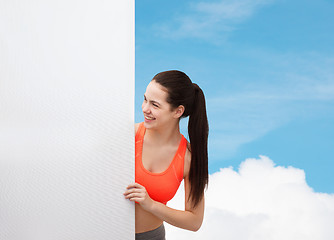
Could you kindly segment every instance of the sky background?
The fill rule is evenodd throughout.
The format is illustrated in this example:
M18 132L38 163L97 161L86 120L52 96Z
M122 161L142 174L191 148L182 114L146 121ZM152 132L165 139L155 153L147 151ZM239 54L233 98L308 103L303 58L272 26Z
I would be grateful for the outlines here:
M136 92L135 117L137 122L143 121L141 106L146 86L155 74L163 70L177 69L185 72L205 91L210 130L209 139L209 187L206 193L206 208L202 228L195 233L178 229L167 224L167 239L180 239L287 240L304 239L333 240L334 236L332 225L334 221L334 33L334 1L314 0L255 0L175 1L137 0L136 5ZM184 205L184 194L182 186L169 206L182 209ZM186 120L181 122L181 132L186 136Z
M160 71L178 69L187 73L193 81L199 84L206 94L208 116L210 125L209 146L209 173L217 172L221 168L232 166L236 168L247 158L253 158L263 155L270 157L277 165L299 168L305 171L307 184L317 192L334 193L334 56L334 1L314 0L293 1L277 0L170 1L136 0L136 122L142 121L141 104L146 86L153 76ZM182 132L187 136L186 130L184 122Z

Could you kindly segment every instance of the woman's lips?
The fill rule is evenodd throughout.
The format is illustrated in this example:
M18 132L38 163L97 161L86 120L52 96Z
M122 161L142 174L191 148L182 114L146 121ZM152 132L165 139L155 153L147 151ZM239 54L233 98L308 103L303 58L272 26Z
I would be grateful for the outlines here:
M148 116L144 116L145 120L150 121L155 120L155 118L153 117Z

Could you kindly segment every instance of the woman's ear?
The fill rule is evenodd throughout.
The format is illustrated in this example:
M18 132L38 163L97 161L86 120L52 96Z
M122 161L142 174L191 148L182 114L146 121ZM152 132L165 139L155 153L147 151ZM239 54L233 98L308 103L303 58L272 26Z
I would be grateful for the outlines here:
M185 110L185 107L183 105L179 105L176 109L175 107L174 113L174 117L176 118L180 118L183 114Z

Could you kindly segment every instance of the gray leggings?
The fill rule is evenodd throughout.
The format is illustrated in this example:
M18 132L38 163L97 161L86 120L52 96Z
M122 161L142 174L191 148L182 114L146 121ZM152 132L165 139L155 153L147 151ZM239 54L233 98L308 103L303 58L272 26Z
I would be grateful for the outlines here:
M136 233L135 236L135 240L165 240L165 229L163 223L161 226L153 230L141 233Z

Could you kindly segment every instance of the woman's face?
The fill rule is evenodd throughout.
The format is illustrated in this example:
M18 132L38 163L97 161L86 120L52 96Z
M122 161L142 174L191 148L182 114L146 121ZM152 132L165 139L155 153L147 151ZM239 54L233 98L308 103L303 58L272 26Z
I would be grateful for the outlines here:
M170 124L176 120L175 113L172 109L170 104L167 101L168 94L166 89L159 84L153 80L148 85L146 89L144 96L144 100L142 104L142 109L144 116L144 120L145 118L144 124L146 128L155 128L166 125L166 124Z

